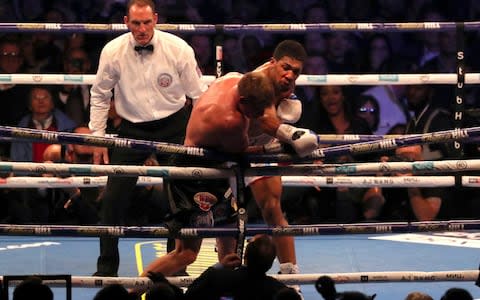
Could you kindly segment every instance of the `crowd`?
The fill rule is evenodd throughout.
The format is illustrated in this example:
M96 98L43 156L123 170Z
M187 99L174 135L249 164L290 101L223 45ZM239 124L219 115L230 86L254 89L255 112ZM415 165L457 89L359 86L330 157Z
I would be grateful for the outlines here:
M279 23L474 21L480 14L480 5L475 1L330 1L222 1L206 0L176 1L155 1L157 14L144 10L145 0L132 9L131 2L114 0L94 1L11 1L0 9L0 22L97 23L126 23L130 33L105 35L82 33L67 35L49 32L33 33L7 33L0 36L0 74L32 73L98 74L93 86L71 84L51 86L42 85L0 84L0 125L99 135L108 134L216 149L237 154L246 151L248 145L263 146L257 138L263 133L290 145L298 155L305 156L318 146L310 130L317 134L400 134L423 133L452 129L459 126L454 117L456 86L448 85L294 86L298 75L433 73L455 73L457 69L457 44L459 37L454 30L398 32L357 32L351 31L311 32L303 34L242 33L224 35L223 40L223 73L238 72L246 75L231 74L209 89L200 81L201 75L215 75L214 36L194 33L175 35L153 30L155 23L189 23L224 24ZM370 221L422 221L478 218L480 212L476 195L472 190L458 186L454 188L348 188L282 187L278 177L249 182L248 209L249 222L264 222L275 227L295 224L342 223ZM175 220L175 229L189 225L210 226L216 216L200 211L193 216L182 213L186 206L190 210L193 203L178 203L188 189L195 185L196 193L206 182L168 182L164 185L135 187L135 178L111 177L105 189L87 188L52 189L45 188L2 189L0 196L0 222L22 224L109 224L136 225L159 224ZM1 160L20 162L49 162L164 165L186 163L180 159L128 149L112 149L75 145L50 145L42 143L0 140ZM458 148L452 143L401 147L392 151L330 158L317 163L404 161L477 158L480 153L475 144L465 144ZM201 242L172 242L169 262L154 262L152 269L174 274L196 259ZM118 239L102 238L96 276L117 276L119 257L117 246ZM477 126L475 115L480 90L474 84L463 87L464 96L462 128ZM284 238L274 240L285 273L298 273L292 239ZM476 52L480 46L477 30L465 33L465 71L476 72L480 66ZM215 208L222 193L203 195L197 204ZM282 105L291 108L292 102L301 106L302 113L293 117L282 112ZM262 83L266 77L273 84L254 91L243 79ZM224 118L217 123L197 116L208 115L208 107ZM220 110L213 94L228 99L228 111ZM248 101L262 99L271 94L273 102L254 105ZM247 119L253 119L262 132L254 132ZM210 99L206 106L194 106L201 97ZM277 58L279 46L286 40L291 41ZM230 248L220 248L219 259L225 258ZM299 141L293 138L292 132L300 133ZM284 100L296 93L297 100Z

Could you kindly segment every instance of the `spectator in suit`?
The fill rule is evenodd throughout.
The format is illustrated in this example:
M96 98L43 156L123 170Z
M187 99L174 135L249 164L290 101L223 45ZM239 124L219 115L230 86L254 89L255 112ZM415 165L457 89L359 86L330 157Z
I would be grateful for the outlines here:
M75 121L76 125L86 124L89 120L89 107L90 91L89 93L90 86L86 85L80 85L66 84L58 86L58 87L54 93L55 106L66 114L70 118ZM71 48L66 51L63 63L63 67L64 73L74 75L88 74L91 70L91 63L87 52L82 48Z
M21 117L28 113L28 96L27 98L29 87L26 85L22 85L11 83L0 84L0 99L2 99L2 108L0 111L0 125L5 126L16 126L20 120ZM21 45L20 39L16 36L10 35L6 35L0 39L0 73L9 74L23 73L25 71L24 56ZM0 145L0 157L9 158L10 154L10 147L12 145L8 142L2 142Z

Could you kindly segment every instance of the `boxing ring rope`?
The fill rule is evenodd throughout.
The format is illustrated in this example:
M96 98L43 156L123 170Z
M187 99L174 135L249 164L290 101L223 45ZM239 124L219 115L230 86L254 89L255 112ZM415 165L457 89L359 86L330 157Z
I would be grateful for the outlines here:
M338 74L316 75L300 75L295 84L299 86L306 85L318 86L325 85L409 85L432 84L457 84L456 74L440 73L430 73L426 74ZM95 80L95 75L89 74L25 74L21 73L13 74L0 74L0 81L3 83L28 84L48 84L52 85L75 84L92 85ZM480 73L466 73L465 78L465 84L480 84ZM202 75L202 81L208 84L215 80L215 76L209 75Z
M129 148L147 151L160 152L166 154L180 154L226 161L237 161L245 158L250 162L301 161L337 157L343 155L370 153L395 149L402 146L448 142L463 140L470 140L480 136L480 127L475 127L440 131L436 132L403 136L397 136L386 139L368 141L359 143L320 148L314 151L307 157L301 158L296 155L285 153L283 146L279 143L271 143L259 148L266 153L273 153L273 155L265 154L248 154L241 157L208 149L144 140L89 135L24 128L0 126L0 137L9 139L14 138L21 141L52 143L70 143L104 147L114 147ZM316 136L320 142L321 136Z
M396 177L384 176L338 176L334 177L328 176L282 176L282 182L283 186L304 186L327 187L447 187L455 185L455 176L400 176ZM0 189L5 188L58 188L81 187L102 187L106 185L108 177L104 176L53 177L44 177L16 176L14 177L0 178ZM159 177L138 176L137 186L146 186L163 184L163 178ZM474 176L462 176L462 185L475 187L480 186L480 177Z
M472 30L480 28L480 22L421 22L417 23L351 23L283 24L217 25L189 24L156 24L159 30L189 33L225 33L257 31L300 34L311 31L412 31L458 29ZM372 173L408 172L419 173L479 170L480 164L479 160L453 160L449 161L400 162L330 165L310 165L283 167L257 167L246 169L246 174L257 175L299 174L344 175ZM476 230L480 228L480 221L459 220L451 221L375 223L294 226L275 228L246 228L246 234L251 235L262 233L274 235L320 235L376 233L391 233ZM313 284L321 275L328 275L338 283L392 282L475 281L479 276L479 270L455 270L451 271L425 272L416 271L384 272L338 273L291 275L272 275L287 284ZM80 165L60 166L63 164L0 163L0 172L22 171L41 174L46 172L76 174L107 174L124 176L130 174L180 178L198 175L214 178L230 176L230 170L213 170L187 169L185 173L178 168L158 167L142 167L134 171L125 166L113 166L107 169L93 169L97 166ZM166 228L152 227L24 225L0 225L0 235L85 236L107 235L121 237L167 237L172 235ZM371 74L367 75L301 75L297 81L297 85L357 85L434 84L459 84L458 74ZM469 139L477 136L477 128L440 133L434 133L427 136L387 137L359 137L360 144L319 149L312 157L317 158L332 157L344 154L353 154L392 149L398 146ZM0 32L37 32L41 31L62 33L75 32L101 33L126 32L128 28L123 24L0 23ZM33 84L93 84L94 75L38 74L0 74L0 80L4 83ZM72 276L72 284L77 287L99 287L117 282L127 287L153 286L149 278L107 278ZM327 177L310 181L314 185L328 185L337 180L336 184L358 184L358 180L364 180L362 186L387 184L394 186L407 178L374 177L354 178ZM184 228L176 235L182 237L216 237L220 235L238 235L238 228ZM166 145L142 144L143 150L188 152L188 149L161 147ZM174 284L185 287L192 282L194 277L167 278ZM470 73L464 75L464 84L480 84L480 74ZM474 176L462 176L462 184L469 186L478 186L480 179ZM122 142L97 139L90 142L106 146L121 146ZM337 137L318 135L321 142L335 144ZM204 149L197 149L185 154L208 157ZM426 183L425 178L410 176L411 184L418 178L417 184ZM276 161L292 160L292 155L276 156ZM203 81L208 82L214 81L215 76L204 76ZM41 139L53 141L52 135L42 135ZM451 184L452 177L442 177L446 184ZM350 137L344 136L341 140L349 142ZM265 161L275 157L264 155ZM43 178L45 184L54 179ZM140 182L147 180L140 176Z
M286 24L176 24L156 24L156 29L176 33L206 33L214 34L220 32L230 33L263 31L273 33L281 33L302 34L310 31L321 32L344 31L386 31L390 32L399 31L434 31L456 29L461 25L466 30L474 30L480 28L480 22L476 21L470 21L468 22L387 22L365 23L312 23L306 24L302 23ZM127 26L122 23L109 24L91 23L0 23L0 32L24 32L75 33L91 33L102 34L116 32L120 33L127 32Z
M351 155L385 151L395 149L399 147L423 144L454 142L467 140L478 136L480 127L473 127L469 128L457 129L420 134L415 134L407 136L400 136L392 138L356 143L355 144L341 145L317 149L312 152L312 154L302 160L321 158L332 158L344 155ZM300 159L289 154L277 154L273 155L249 155L249 161L254 162L289 161L299 161ZM279 143L268 144L263 147L264 151L268 153L282 151L284 147Z
M337 284L358 283L374 283L409 282L448 282L475 281L479 276L479 270L453 270L449 271L435 271L431 272L417 271L368 272L340 273L294 274L268 274L286 284L314 284L319 277L324 276L330 276ZM113 284L121 284L127 288L142 287L146 289L153 287L154 283L148 277L100 277L78 276L71 276L72 287L93 288L98 288ZM167 277L170 283L180 287L186 287L191 284L196 277L194 276L179 276L175 277ZM44 283L53 286L65 286L64 280L43 280ZM0 276L1 282L4 276ZM15 280L10 282L14 284Z
M111 226L77 225L28 225L0 224L0 236L34 236L91 237L106 236L128 238L166 238L170 237L183 238L207 238L233 236L238 236L239 228L222 228L218 227L212 228L183 228L176 232L170 232L168 228L156 226ZM257 234L266 234L274 236L310 236L327 235L405 233L430 232L467 230L480 230L480 220L447 220L442 221L400 222L366 223L331 224L301 225L291 225L282 227L250 226L245 227L245 236L253 236Z
M178 150L181 145L133 139L121 138L113 136L95 136L83 134L77 134L66 132L55 132L28 128L0 126L0 139L7 141L12 141L14 136L18 140L28 140L32 139L36 141L43 142L83 143L87 145L106 146L111 146L132 145L138 149L144 149L160 151L167 151L173 153L182 153L186 150ZM416 137L420 134L367 135L361 134L317 134L318 139L320 144L336 145L351 144L361 142L368 142L389 139L398 139L396 138L411 139ZM195 155L196 151L201 156L206 150L209 157L215 157L219 152L203 149L196 147L189 147L190 155ZM478 142L478 137L473 136L463 142L470 143ZM52 133L60 134L60 137L52 136ZM476 115L476 110L469 110ZM435 133L428 133L423 136L431 135ZM24 132L24 134L18 132ZM88 141L86 137L89 137Z
M378 174L404 173L421 174L440 172L452 172L480 170L480 159L465 160L422 161L404 162L355 163L333 164L312 164L281 166L254 166L245 169L245 176L320 176ZM0 162L0 173L14 173L43 174L47 173L81 175L106 175L131 177L138 176L148 176L183 179L216 179L230 177L235 177L234 169L224 168L188 167L150 166L111 165L48 163L10 162Z
M21 141L52 143L68 143L104 147L110 147L129 148L147 151L158 152L166 154L179 154L218 159L226 161L236 159L231 155L212 150L196 147L186 147L182 145L169 143L135 139L104 136L100 136L53 131L41 130L27 128L0 126L0 137L12 140L13 139Z

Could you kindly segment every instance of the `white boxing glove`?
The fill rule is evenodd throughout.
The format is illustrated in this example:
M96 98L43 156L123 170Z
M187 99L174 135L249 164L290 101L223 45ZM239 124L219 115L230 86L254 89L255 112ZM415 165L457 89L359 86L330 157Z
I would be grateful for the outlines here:
M285 124L281 124L278 128L276 133L276 137L282 142L290 144L296 152L300 157L304 157L310 154L319 147L319 140L317 134L308 129L298 128L291 125Z
M295 123L300 119L302 112L302 106L301 101L297 98L295 94L292 94L287 98L282 99L277 107L277 116L283 123L287 123L291 124Z

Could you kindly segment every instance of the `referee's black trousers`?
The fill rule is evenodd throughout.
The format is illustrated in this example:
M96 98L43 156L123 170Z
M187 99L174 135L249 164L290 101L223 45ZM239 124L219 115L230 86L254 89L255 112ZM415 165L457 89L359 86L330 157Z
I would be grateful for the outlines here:
M143 140L148 140L178 144L183 144L188 116L188 112L186 108L182 108L181 110L163 119L155 121L138 123L134 123L124 120L122 120L118 133L119 137L129 138ZM101 211L101 221L102 225L112 225L125 226L126 216L138 177L127 177L109 176L105 190L102 198ZM118 238L108 237L100 237L100 255L97 261L97 270L96 275L107 276L116 276L118 273L119 261ZM122 148L112 148L110 163L121 165L143 165L145 161L152 153L138 150ZM157 159L161 166L169 163L171 156L167 155L157 154Z

